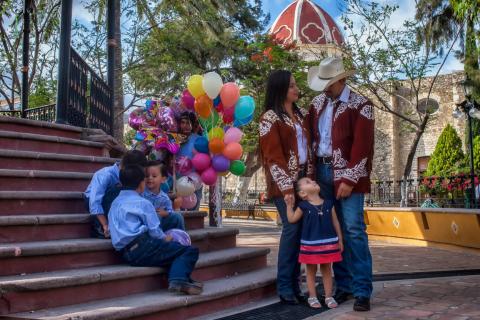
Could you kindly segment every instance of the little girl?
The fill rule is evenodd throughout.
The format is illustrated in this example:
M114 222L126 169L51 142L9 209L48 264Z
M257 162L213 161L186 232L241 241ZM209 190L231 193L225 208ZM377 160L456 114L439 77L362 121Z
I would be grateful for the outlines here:
M316 282L317 265L320 264L320 268L325 292L325 302L328 308L335 308L338 304L332 296L332 263L337 262L342 260L341 252L343 251L342 235L337 217L334 209L332 200L324 200L319 196L320 189L319 185L314 181L309 178L302 178L297 182L298 195L302 200L295 211L293 208L294 202L287 203L287 209L288 221L291 223L296 223L303 217L300 253L298 262L306 264L307 278L307 285L309 293L308 303L311 308L320 308L321 306L316 294L315 282Z

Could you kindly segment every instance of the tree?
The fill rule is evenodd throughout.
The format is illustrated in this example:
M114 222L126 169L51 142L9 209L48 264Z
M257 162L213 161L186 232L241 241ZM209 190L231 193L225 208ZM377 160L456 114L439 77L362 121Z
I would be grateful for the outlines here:
M464 159L465 156L462 150L462 142L455 129L449 124L443 129L443 130L438 140L434 151L428 164L427 170L425 173L426 176L432 176L447 177L454 173Z
M29 69L28 80L29 88L53 81L56 74L56 49L58 48L59 24L59 16L60 0L32 0L31 17L30 61ZM20 78L22 35L23 25L22 14L23 16L23 1L16 1L8 0L0 2L0 97L8 103L10 111L14 109L15 100L20 96L21 84Z
M347 59L357 71L356 76L352 80L352 85L361 93L369 97L373 97L374 104L380 110L391 114L398 118L404 135L412 135L410 146L402 176L403 180L402 189L402 205L406 205L406 182L410 175L417 146L431 119L431 113L427 111L430 104L430 96L438 75L458 36L458 31L442 62L438 65L438 57L432 49L431 45L423 45L417 37L417 29L426 28L423 21L405 21L400 28L392 28L391 23L391 16L399 7L386 4L382 5L376 2L367 2L360 0L348 0L346 12L342 18L348 35L348 42L345 48ZM430 44L430 36L427 32L424 41ZM436 70L434 78L426 76ZM421 97L421 92L428 92L426 98Z
M480 5L476 0L420 0L417 5L416 19L426 21L427 29L418 29L418 35L422 42L427 45L424 35L427 34L431 35L431 45L433 50L437 50L441 54L446 46L454 39L457 30L460 31L459 39L461 40L460 50L456 51L456 56L464 62L464 68L467 78L474 86L473 98L480 102L480 70L479 66L480 52L476 42L480 40L480 33L478 29ZM480 135L480 120L472 119L472 128L475 137ZM467 150L470 145L469 129L467 123L465 138Z

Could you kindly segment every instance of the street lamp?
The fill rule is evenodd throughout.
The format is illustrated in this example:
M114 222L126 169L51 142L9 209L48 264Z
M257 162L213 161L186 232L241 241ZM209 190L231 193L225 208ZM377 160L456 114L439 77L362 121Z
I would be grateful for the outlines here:
M460 119L464 114L467 116L469 131L470 171L471 184L470 185L472 201L472 207L476 208L477 206L475 188L475 178L473 150L473 137L472 122L472 118L480 119L480 107L476 101L472 98L472 94L474 89L473 83L468 79L464 81L463 80L462 85L466 100L456 105L456 107L452 114L453 118Z

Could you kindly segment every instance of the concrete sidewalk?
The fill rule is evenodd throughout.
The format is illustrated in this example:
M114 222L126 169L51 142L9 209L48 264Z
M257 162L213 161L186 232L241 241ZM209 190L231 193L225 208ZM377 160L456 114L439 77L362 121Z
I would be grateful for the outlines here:
M480 320L480 274L471 276L462 276L407 280L374 282L374 291L372 299L372 308L370 312L361 313L352 311L353 301L349 301L343 304L336 309L328 311L308 319L312 320L329 319L341 320L382 319L395 320L399 319ZM475 269L480 269L480 251L470 250L459 250L452 247L440 246L431 246L390 242L379 240L370 240L370 246L373 258L373 264L374 274L379 274ZM239 228L240 233L237 239L238 246L268 247L272 250L267 259L271 265L275 265L277 260L279 239L281 230L275 223L262 221L242 220L229 220L224 220L224 225Z

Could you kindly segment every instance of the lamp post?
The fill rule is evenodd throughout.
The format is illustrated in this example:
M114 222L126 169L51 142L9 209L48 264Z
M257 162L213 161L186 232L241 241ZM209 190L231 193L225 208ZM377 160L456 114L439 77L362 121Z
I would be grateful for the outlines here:
M471 182L470 186L471 194L471 200L472 208L477 208L477 204L475 188L475 170L474 165L473 142L472 118L480 119L480 111L478 103L472 98L473 89L474 89L473 85L471 81L467 79L462 84L466 100L456 105L456 107L452 114L453 117L457 119L463 117L463 114L466 114L468 122L469 132L469 142L470 164L470 174Z

